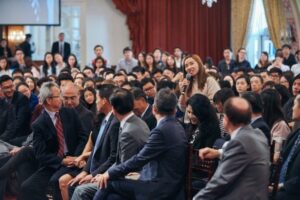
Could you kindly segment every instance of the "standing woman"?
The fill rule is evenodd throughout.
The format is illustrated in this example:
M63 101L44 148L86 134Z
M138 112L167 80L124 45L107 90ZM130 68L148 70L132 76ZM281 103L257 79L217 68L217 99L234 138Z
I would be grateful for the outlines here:
M156 69L156 63L154 57L152 53L148 53L146 56L146 61L145 65L147 70L151 73Z
M271 129L271 141L276 141L274 157L274 160L278 160L282 145L282 141L286 140L291 131L284 117L283 111L281 106L281 102L279 93L274 89L266 89L261 93L261 97L263 102L263 117L266 122Z
M184 63L185 74L189 74L191 76L191 80L189 81L186 79L178 83L181 91L181 94L179 98L179 107L181 111L185 111L186 109L186 104L189 98L195 94L199 93L205 95L211 101L209 102L213 102L213 97L218 90L220 90L220 87L218 83L214 78L209 76L206 72L200 57L199 56L194 54L195 55L190 55L185 58ZM187 116L185 116L185 122L187 122Z
M50 75L57 75L56 72L56 67L54 62L53 55L52 56L51 52L46 52L44 56L44 60L43 64L40 68L41 79L42 77L46 77Z

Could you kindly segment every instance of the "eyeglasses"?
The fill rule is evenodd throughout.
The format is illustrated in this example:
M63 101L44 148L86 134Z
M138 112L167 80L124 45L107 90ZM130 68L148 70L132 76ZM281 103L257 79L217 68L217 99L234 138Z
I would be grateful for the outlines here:
M51 97L47 97L52 99L57 98L61 98L61 96L49 96Z

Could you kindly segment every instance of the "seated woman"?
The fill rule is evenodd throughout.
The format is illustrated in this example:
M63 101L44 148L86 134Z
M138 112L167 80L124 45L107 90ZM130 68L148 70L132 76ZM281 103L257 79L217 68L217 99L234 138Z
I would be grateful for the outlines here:
M284 117L283 111L281 105L280 96L278 92L274 89L266 89L261 93L261 97L263 102L263 117L266 122L271 129L271 142L274 141L276 142L275 146L274 161L276 161L279 157L280 152L282 147L282 142L287 139L291 131Z
M187 112L190 122L189 126L188 139L191 144L193 144L194 149L200 149L206 147L213 147L214 142L220 137L220 132L219 121L216 112L214 108L207 97L201 94L195 94L188 100L187 105Z

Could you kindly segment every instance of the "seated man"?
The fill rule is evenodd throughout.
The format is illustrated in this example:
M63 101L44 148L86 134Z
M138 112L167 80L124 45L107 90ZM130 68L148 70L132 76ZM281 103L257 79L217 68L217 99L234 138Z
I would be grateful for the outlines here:
M110 102L109 104L112 106L112 110L114 117L120 121L119 137L118 139L116 159L115 163L117 164L122 163L129 159L134 155L138 153L143 147L148 138L150 132L148 127L144 121L138 117L132 112L134 104L134 98L132 94L127 90L123 89L116 89L113 93L109 98ZM88 199L92 199L94 195L97 190L97 186L94 180L89 181L93 182L85 185L81 185L76 188L72 197L72 200ZM108 167L104 170L103 165L98 163L99 170L95 171L91 167L93 176L100 173L104 173ZM101 104L105 103L105 101L101 101L100 97ZM98 155L101 156L102 152Z
M31 133L30 126L31 113L30 109L29 100L27 97L20 93L16 91L15 90L13 86L13 81L11 77L7 75L4 75L0 77L0 87L4 95L6 101L12 106L15 113L16 120L15 129L15 134L9 135L6 136L6 142L8 142L14 145L21 146L22 142L26 140L27 136Z
M156 95L153 107L153 112L159 124L152 130L149 138L144 147L134 156L125 162L115 166L113 166L105 173L97 177L97 182L100 187L93 200L104 199L131 199L143 200L164 199L184 199L184 189L186 165L187 140L185 134L184 129L174 116L176 111L177 99L170 89L161 89ZM124 179L125 174L138 170L143 167L139 180L130 180Z
M40 92L40 100L44 107L44 112L35 121L32 126L33 132L33 145L35 156L39 163L39 170L22 183L21 188L20 197L25 200L46 199L46 190L49 181L54 173L62 173L64 166L68 166L72 165L75 156L80 155L83 149L87 139L87 134L83 132L82 125L78 115L75 110L67 108L61 108L61 96L59 86L52 82L47 82L42 85Z
M279 191L276 198L278 200L298 200L300 195L300 190L299 192L300 184L300 176L299 172L300 162L300 130L298 129L292 134L291 134L287 141L285 147L282 152L283 163L280 174L279 181ZM300 119L300 97L299 95L295 98L292 119L299 121Z
M145 121L151 131L156 125L156 120L152 113L152 106L149 104L148 104L146 96L143 90L135 87L136 88L133 88L132 92L134 96L134 112L137 116L141 117L141 119Z
M270 164L270 153L267 139L261 131L257 129L253 129L249 124L251 120L251 107L246 100L238 97L233 97L225 102L224 109L224 127L231 136L231 140L223 145L222 149L218 150L208 148L200 149L199 153L200 159L213 159L219 157L220 161L219 165L211 180L207 183L206 187L196 194L193 199L196 200L221 199L227 200L244 199L249 199L242 196L249 197L248 195L252 195L250 199L257 199L264 200L268 199L269 168Z

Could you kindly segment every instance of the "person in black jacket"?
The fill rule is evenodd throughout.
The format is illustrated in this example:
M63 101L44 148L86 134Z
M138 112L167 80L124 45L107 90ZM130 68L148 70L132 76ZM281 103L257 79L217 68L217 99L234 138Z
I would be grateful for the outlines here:
M145 121L151 131L156 125L156 120L153 114L152 113L152 107L147 101L146 95L142 89L134 87L132 91L134 98L134 113Z
M71 47L69 43L64 41L64 33L59 33L59 34L58 38L60 39L52 44L52 49L51 51L54 57L55 52L56 53L60 53L63 57L65 62L67 62L67 60L69 56L71 53Z
M0 140L7 141L8 141L11 136L15 135L16 121L15 113L13 111L13 106L8 104L5 100L0 98Z
M299 172L300 164L300 129L295 130L288 138L283 149L282 154L283 163L281 169L279 177L279 192L277 193L276 200L298 200L300 195L300 176ZM293 110L293 120L300 121L300 96L298 95L295 99Z
M218 138L220 138L221 131L220 130L219 123L216 112L214 108L207 97L201 94L195 94L188 100L187 105L187 109L188 117L190 120L190 126L189 130L188 135L189 142L192 144L194 149L200 149L206 147L213 147L213 145Z
M44 111L35 121L32 125L33 133L33 147L35 154L35 156L39 164L39 170L36 172L21 184L20 198L25 200L46 199L46 190L49 181L54 174L61 173L65 170L64 166L72 166L76 156L79 156L82 152L87 140L87 135L83 130L81 122L78 115L74 109L65 108L61 108L61 103L62 105L60 90L57 84L49 82L43 84L40 90L40 100L44 107Z
M20 93L16 91L15 90L13 86L13 81L11 77L7 75L3 75L0 79L0 87L4 95L5 99L5 101L13 107L13 111L15 114L16 119L15 130L15 134L8 136L7 140L5 140L13 145L21 146L21 143L24 141L31 131L30 126L31 113L30 109L29 100L27 97Z
M254 128L257 128L261 130L264 134L268 140L269 146L271 143L271 138L270 129L268 125L265 121L262 116L263 108L262 101L260 95L252 92L248 92L242 95L242 97L248 101L252 108L252 117L250 125Z
M82 172L70 181L70 197L72 197L72 192L76 186L76 193L85 194L81 198L88 197L92 198L97 190L96 184L93 184L94 177L98 174L102 174L115 162L116 158L117 147L119 130L120 123L114 116L112 113L112 106L109 101L109 99L114 90L115 86L108 84L100 86L98 95L99 99L98 104L99 112L105 115L99 122L97 127L93 131L92 135L92 139L94 146L93 150L87 162L87 165L83 168ZM68 199L66 196L64 199Z

